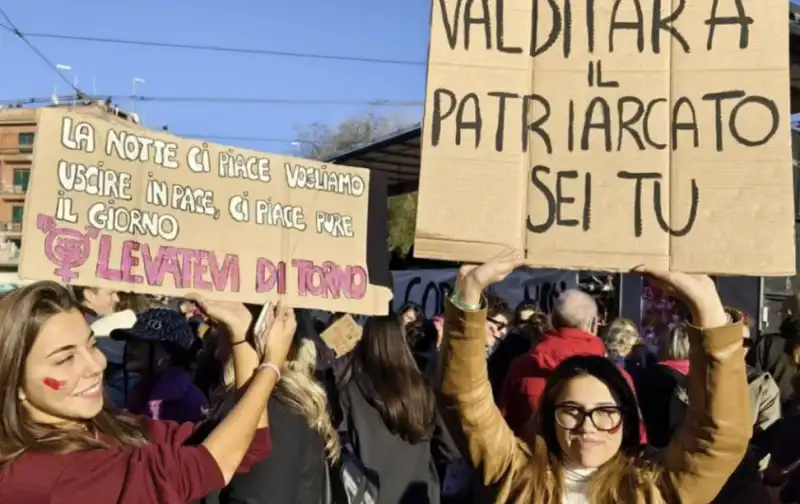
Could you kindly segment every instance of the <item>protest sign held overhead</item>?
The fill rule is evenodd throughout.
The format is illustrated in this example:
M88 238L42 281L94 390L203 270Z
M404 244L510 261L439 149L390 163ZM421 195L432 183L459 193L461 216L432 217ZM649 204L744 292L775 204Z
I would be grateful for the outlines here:
M419 257L469 261L485 261L506 248L526 250L529 264L557 268L627 270L640 264L663 269L724 274L790 275L795 273L794 209L790 143L789 50L786 1L707 0L664 2L657 0L547 0L433 0L433 6L415 253Z
M391 290L370 284L366 261L369 176L368 170L227 147L152 131L114 117L100 118L57 108L40 110L31 179L25 210L20 276L27 279L50 279L70 284L179 296L199 290L214 298L258 303L283 299L291 306L369 314L386 314Z

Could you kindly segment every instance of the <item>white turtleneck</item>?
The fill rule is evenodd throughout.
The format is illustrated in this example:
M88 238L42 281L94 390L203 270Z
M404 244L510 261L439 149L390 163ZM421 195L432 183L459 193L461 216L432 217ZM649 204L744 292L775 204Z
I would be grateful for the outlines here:
M596 468L577 468L571 469L565 466L564 471L564 494L562 500L562 504L589 504L588 489L590 476L595 472Z

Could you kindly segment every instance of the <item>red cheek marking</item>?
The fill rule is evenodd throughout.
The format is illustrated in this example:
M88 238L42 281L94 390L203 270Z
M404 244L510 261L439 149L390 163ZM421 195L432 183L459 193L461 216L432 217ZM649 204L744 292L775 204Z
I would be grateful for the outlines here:
M619 432L622 428L623 424L621 421L620 424L612 429L608 430L607 432L610 434L615 434Z
M48 387L56 391L62 389L66 382L60 381L55 378L47 377L43 379L43 383Z

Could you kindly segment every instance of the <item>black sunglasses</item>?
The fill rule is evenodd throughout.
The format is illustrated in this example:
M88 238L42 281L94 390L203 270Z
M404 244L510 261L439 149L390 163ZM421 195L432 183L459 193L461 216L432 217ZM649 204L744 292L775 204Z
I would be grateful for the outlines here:
M501 321L491 317L487 317L487 321L488 321L496 325L499 330L501 330L507 327L508 323Z
M555 405L555 419L558 426L566 430L574 431L583 426L587 417L589 418L593 426L598 430L604 432L616 431L622 423L623 419L623 413L621 408L617 406L600 406L587 410L582 407L573 404L567 403Z

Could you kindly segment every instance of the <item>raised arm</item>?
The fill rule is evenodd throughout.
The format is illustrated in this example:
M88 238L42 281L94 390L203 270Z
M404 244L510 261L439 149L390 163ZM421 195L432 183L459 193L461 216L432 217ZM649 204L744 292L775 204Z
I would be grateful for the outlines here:
M254 352L245 341L252 318L249 311L241 304L210 301L198 296L193 296L201 305L210 317L226 325L231 335L232 342L242 342L239 349L234 351L234 358L237 387L245 374L248 376L246 390L233 408L202 443L217 463L226 483L230 481L247 454L257 429L262 429L268 426L266 405L279 377L279 372L285 361L296 327L296 321L293 311L280 302L276 308L276 315L267 335L267 347L262 363L257 372L249 371L243 366L243 362L255 370L258 360L253 361Z
M502 417L494 402L485 359L485 332L486 308L482 300L482 290L490 284L500 280L520 264L518 259L510 257L504 262L494 261L478 268L462 267L455 293L455 301L447 300L443 344L440 358L441 393L445 402L455 408L468 446L469 455L474 466L481 469L485 484L501 483L497 502L503 501L503 493L507 496L513 485L517 472L524 470L529 462L531 454L526 445L516 438ZM497 271L480 271L489 267Z
M738 313L732 322L727 318L713 282L708 276L669 272L652 273L666 281L674 294L685 302L690 309L695 327L689 327L690 350L689 405L684 422L666 448L662 461L664 472L661 489L668 502L679 502L683 504L704 504L712 501L737 467L745 454L753 427L744 356L742 319Z

